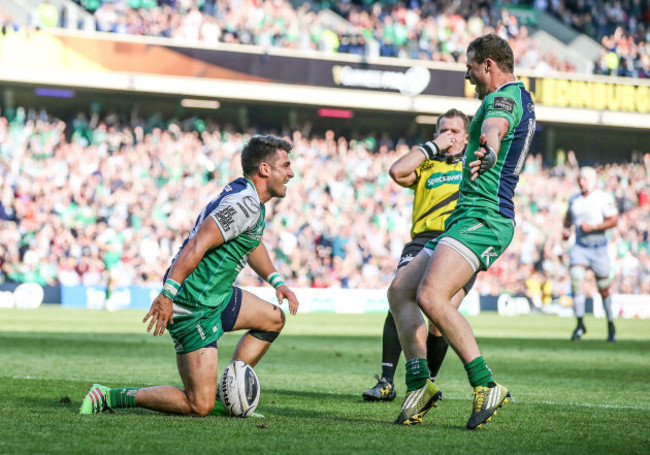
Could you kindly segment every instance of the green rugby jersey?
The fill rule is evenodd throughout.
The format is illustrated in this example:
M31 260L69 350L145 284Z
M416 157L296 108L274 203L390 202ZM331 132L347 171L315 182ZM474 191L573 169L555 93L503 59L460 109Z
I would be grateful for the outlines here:
M191 232L181 247L174 260L179 256L188 242L198 231L203 222L215 222L223 235L225 243L207 252L192 273L184 280L173 303L192 308L201 306L216 307L227 304L232 293L232 286L238 274L247 263L250 253L260 244L264 229L265 206L261 203L255 188L249 180L241 177L228 184L220 194L206 205L199 215ZM165 280L169 272L169 268L165 274Z
M462 180L460 186L460 197L456 207L482 207L491 208L506 217L514 219L514 208L513 195L535 131L535 109L530 93L525 89L522 82L512 81L501 86L494 92L487 95L470 123L468 143L466 149ZM508 133L502 138L496 165L472 182L469 163L476 160L474 152L479 149L482 123L488 117L503 117L509 122Z

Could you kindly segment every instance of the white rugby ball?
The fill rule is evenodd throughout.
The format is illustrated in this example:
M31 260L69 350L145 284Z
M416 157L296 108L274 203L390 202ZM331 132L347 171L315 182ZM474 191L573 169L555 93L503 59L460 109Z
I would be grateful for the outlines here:
M256 374L251 366L245 362L240 360L235 360L228 365L224 371L219 386L219 393L221 401L226 410L230 416L245 418L251 416L254 412L259 402L260 394L260 385Z

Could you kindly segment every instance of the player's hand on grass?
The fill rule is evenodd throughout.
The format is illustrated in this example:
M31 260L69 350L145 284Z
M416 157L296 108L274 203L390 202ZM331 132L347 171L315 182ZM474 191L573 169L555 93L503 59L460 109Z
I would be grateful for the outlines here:
M470 171L472 175L471 180L474 181L482 174L486 172L496 164L497 157L495 151L486 143L486 135L482 134L480 138L480 144L478 149L474 153L478 159L469 163Z
M296 314L298 309L299 303L294 293L285 285L281 285L276 290L276 296L279 304L281 305L286 298L289 304L289 310L292 315Z
M155 324L153 336L159 336L163 335L168 323L173 324L173 309L172 300L168 297L160 293L152 303L149 311L142 321L144 323L151 317L151 320L146 331L150 333Z

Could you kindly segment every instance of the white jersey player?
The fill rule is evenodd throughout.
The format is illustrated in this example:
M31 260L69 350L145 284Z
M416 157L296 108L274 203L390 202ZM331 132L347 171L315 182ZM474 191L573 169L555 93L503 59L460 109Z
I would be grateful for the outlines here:
M575 313L577 318L577 326L572 335L571 340L579 340L586 331L583 321L585 310L585 296L582 289L586 268L592 269L596 277L596 283L604 305L608 321L608 336L607 341L614 342L616 338L611 305L609 270L610 266L608 252L606 230L616 226L618 219L618 213L614 200L611 195L597 188L597 174L595 169L591 167L582 167L579 173L578 182L581 192L570 198L567 212L564 223L564 239L570 237L570 227L575 225L575 244L570 251L570 271Z

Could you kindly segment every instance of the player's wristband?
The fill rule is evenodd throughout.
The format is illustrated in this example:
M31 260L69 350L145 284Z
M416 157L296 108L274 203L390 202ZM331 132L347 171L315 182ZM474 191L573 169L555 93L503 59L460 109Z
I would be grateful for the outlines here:
M486 145L482 146L485 150L485 156L481 159L481 163L478 174L481 175L486 172L490 169L495 165L497 160L497 156L494 150L489 145L485 144Z
M428 141L418 147L418 150L422 151L427 159L429 160L433 159L440 154L440 150L436 144L432 141Z
M277 272L272 272L274 273L269 274L267 278L267 282L273 286L276 289L281 286L286 284L285 283Z
M173 301L174 297L175 297L172 293L165 289L162 289L160 293L168 298Z
M165 281L162 291L161 292L161 293L169 298L173 300L180 288L180 284L173 280L169 278Z

